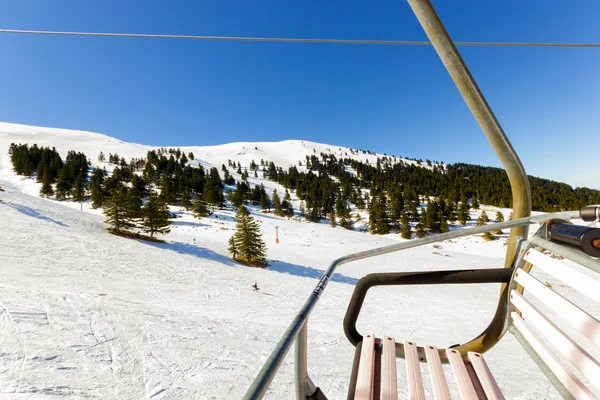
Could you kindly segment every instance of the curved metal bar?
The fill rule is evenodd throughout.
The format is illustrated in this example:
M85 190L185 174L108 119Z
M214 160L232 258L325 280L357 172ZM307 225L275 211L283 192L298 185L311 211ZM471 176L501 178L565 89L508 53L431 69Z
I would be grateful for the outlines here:
M531 212L531 190L525 170L519 158L486 100L429 0L407 0L413 11L451 77L505 169L511 185L513 201L513 216L517 218L529 216ZM491 323L480 336L457 348L464 354L469 351L484 352L495 345L504 334L504 307L508 295L507 286L502 284L497 309ZM527 239L528 227L524 226L511 229L505 260L505 268L512 268L516 259L518 241Z
M513 204L513 217L519 218L531 215L531 192L529 182L524 168L519 158L462 58L440 19L434 9L429 0L408 0L408 2L447 70L505 169L508 175L512 190ZM511 230L505 263L505 267L512 267L516 253L516 245L519 238L526 239L528 232L527 227L519 227Z
M555 218L578 218L579 211L563 212L523 218L482 226L458 230L433 236L385 246L344 256L333 261L325 272L312 292L279 341L246 393L243 399L259 399L263 396L301 329L304 325L337 268L341 265L349 262L376 256L456 238L536 223L540 223Z

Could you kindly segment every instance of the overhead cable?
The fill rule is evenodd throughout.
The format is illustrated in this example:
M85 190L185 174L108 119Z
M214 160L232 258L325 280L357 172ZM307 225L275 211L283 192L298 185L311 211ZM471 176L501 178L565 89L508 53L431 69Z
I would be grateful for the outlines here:
M181 39L190 40L223 41L263 42L286 43L308 43L331 44L379 45L431 45L430 41L384 40L351 39L294 38L282 37L263 37L195 35L158 34L136 33L89 32L79 31L60 31L34 30L0 29L0 33L6 33L40 35L84 36L101 37L121 37L136 38L159 39ZM554 43L510 42L490 42L468 41L458 41L454 42L456 46L487 47L544 47L567 48L596 48L600 47L600 43Z

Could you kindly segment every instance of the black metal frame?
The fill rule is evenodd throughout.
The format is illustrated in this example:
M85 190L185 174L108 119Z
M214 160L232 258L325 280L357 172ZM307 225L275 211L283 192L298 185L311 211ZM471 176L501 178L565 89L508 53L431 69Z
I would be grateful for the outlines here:
M356 285L343 321L344 331L349 341L355 346L362 342L363 337L356 328L356 322L358 318L367 293L370 288L376 286L396 286L419 285L499 283L509 283L514 270L506 268L490 269L453 270L439 271L388 273L379 273L369 274L359 280ZM505 314L506 301L500 301L501 312ZM403 357L403 350L399 350L400 346L396 346L397 356ZM507 291L506 289L501 296L505 299Z

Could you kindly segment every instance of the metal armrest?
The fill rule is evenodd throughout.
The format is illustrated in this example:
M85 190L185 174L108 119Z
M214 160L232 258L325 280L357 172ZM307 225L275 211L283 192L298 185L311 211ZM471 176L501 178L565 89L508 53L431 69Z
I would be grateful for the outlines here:
M366 295L368 290L374 286L424 285L441 284L465 284L488 283L509 283L513 272L513 268L499 268L493 269L452 270L442 271L413 272L395 273L376 273L367 275L359 280L356 286L349 304L343 323L346 336L351 343L355 346L363 340L363 336L356 330L356 323ZM397 356L404 357L401 346L396 346ZM424 349L419 348L419 353L424 354Z

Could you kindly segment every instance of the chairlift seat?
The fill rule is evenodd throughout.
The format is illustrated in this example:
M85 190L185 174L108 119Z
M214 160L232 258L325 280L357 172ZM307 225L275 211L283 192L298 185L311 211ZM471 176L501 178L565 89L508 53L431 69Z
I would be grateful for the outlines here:
M564 398L585 399L597 399L600 392L600 361L593 355L600 356L600 322L590 309L589 299L594 306L600 305L600 263L579 251L553 243L545 239L547 232L543 226L530 241L523 241L517 262L507 287L504 332L509 331L514 334L527 352ZM501 388L488 367L482 354L462 349L458 346L441 350L431 345L419 347L412 341L397 343L393 337L385 336L381 339L372 334L366 334L356 346L355 364L352 371L348 399L396 400L400 392L415 400L425 399L424 379L430 379L434 399L451 399L447 380L454 379L462 399L504 399ZM415 274L367 274L357 285L345 319L346 334L352 342L356 342L355 324L367 290L371 287L384 284L393 285L428 284L424 280L428 273ZM568 299L548 282L541 281L531 274L533 267L561 282L558 286L568 288L571 293ZM461 271L440 271L447 281L434 283L469 283L465 277L469 270L450 279ZM397 358L404 358L407 387L397 388ZM446 376L441 363L450 363L453 377ZM429 377L423 376L420 363L426 363ZM550 247L560 255L549 252L544 247ZM385 283L387 278L396 283ZM417 283L404 282L411 279Z

